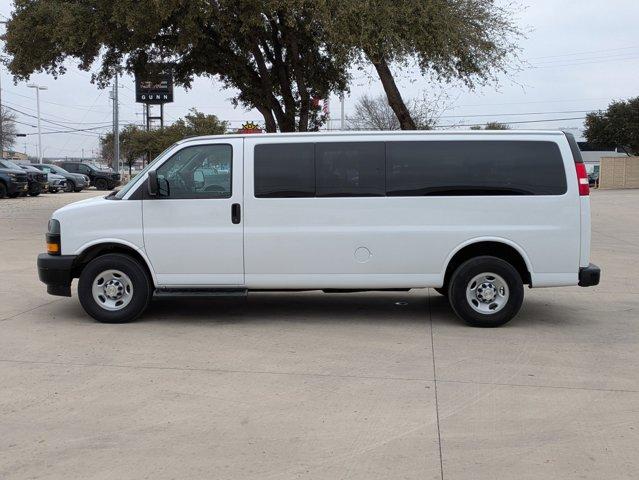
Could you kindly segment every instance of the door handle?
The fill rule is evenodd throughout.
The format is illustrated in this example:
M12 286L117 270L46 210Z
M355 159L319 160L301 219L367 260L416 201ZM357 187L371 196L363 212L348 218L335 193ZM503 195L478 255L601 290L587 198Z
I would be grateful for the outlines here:
M241 207L239 203L234 203L233 205L232 203L231 213L232 223L235 224L239 224L241 221Z

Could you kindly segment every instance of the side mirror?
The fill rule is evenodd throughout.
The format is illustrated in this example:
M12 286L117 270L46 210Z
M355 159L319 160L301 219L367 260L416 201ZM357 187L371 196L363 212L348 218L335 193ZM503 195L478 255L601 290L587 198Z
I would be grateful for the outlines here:
M148 172L148 181L147 179L148 191L149 195L153 196L157 196L158 195L159 187L157 175L157 171L152 170Z

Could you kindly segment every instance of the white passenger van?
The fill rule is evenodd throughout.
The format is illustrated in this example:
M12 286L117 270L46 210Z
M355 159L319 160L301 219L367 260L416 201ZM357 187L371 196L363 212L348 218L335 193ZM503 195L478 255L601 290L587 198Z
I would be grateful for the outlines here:
M52 214L47 235L48 253L38 256L39 275L52 295L70 296L72 278L79 278L78 296L86 312L101 322L127 322L141 315L153 296L211 296L244 294L253 290L323 290L331 293L370 290L402 290L431 287L447 297L456 315L473 326L498 326L508 321L520 310L525 284L533 288L598 284L601 270L590 262L590 205L587 173L573 136L558 131L452 132L393 132L233 135L190 138L171 146L120 191L65 206Z

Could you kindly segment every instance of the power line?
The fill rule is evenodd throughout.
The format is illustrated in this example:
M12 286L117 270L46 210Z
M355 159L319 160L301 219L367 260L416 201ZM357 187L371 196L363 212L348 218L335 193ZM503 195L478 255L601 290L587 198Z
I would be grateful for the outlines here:
M579 113L589 113L597 110L590 109L592 110L577 110L565 111L543 112L535 112L513 113L505 113L485 114L463 115L443 115L439 118L465 118L488 117L518 116L531 115L560 114Z
M529 60L536 60L548 58L552 58L563 57L567 56L580 55L592 53L600 53L614 51L626 50L638 48L639 50L639 45L634 45L636 46L631 46L609 49L595 50L578 52L561 54L545 56L535 57L529 58Z
M559 59L534 62L535 65L549 64L549 65L553 64L569 62L586 61L592 61L610 59L619 59L624 60L620 57L626 57L630 56L633 57L637 55L639 52L626 52L622 53L605 55L589 56L578 58L563 58Z
M638 60L639 56L630 57L621 59L614 59L591 61L581 62L561 64L557 65L543 65L537 66L533 65L528 69L534 69L555 68L575 66L594 64L607 63L615 62L618 63L631 61Z
M523 124L538 123L542 123L560 121L583 120L587 117L571 117L569 118L541 119L535 120L520 121L504 122L498 122L508 125ZM470 127L478 125L487 125L487 123L479 124L474 123L472 124L462 124L440 125L436 125L435 129L436 128L464 127Z
M50 104L62 107L69 108L84 110L92 110L91 106L86 106L58 103L60 102L54 102L45 100L41 100L41 104L42 103ZM3 93L7 93L10 95L15 95L20 97L27 98L32 100L31 96L26 95L11 91L6 91Z

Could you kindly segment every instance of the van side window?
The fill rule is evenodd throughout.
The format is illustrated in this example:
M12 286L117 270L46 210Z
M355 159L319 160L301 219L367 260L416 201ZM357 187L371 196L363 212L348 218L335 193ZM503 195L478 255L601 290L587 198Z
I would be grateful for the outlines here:
M161 186L165 181L169 184L169 196L157 198L186 199L231 198L231 191L232 146L227 144L218 144L216 145L202 145L187 147L177 152L157 169L157 176Z
M333 142L331 143L316 143L315 148L317 185L316 190L316 196L320 197L333 196L385 196L385 150L383 142Z
M566 178L561 153L557 145L552 142L530 141L412 141L408 142L387 142L387 196L464 195L559 195L567 192Z
M315 193L314 143L295 143L293 144L263 144L255 146L254 159L254 169L255 197L262 198L314 197Z

